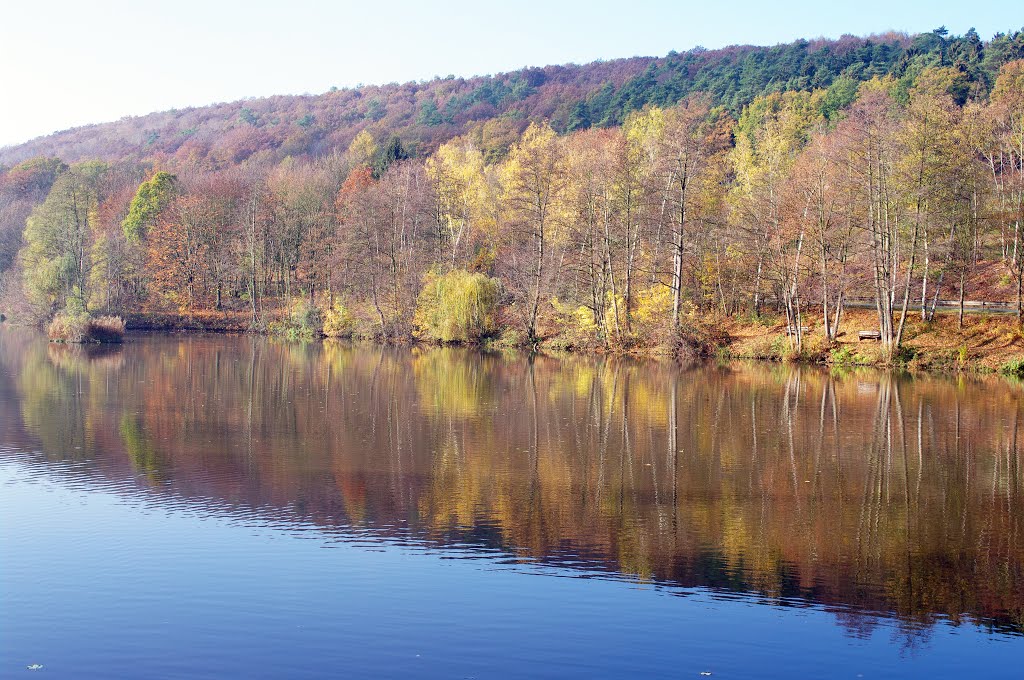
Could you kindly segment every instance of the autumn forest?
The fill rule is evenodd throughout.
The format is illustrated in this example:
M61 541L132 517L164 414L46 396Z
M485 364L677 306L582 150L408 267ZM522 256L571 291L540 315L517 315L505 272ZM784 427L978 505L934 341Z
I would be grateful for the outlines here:
M494 76L336 90L317 96L268 98L158 114L63 132L0 150L0 312L31 323L114 314L139 327L199 327L263 331L293 338L329 336L637 351L661 348L711 354L730 324L775 319L795 356L810 342L827 347L845 332L849 301L865 301L884 357L899 358L910 320L933 321L942 301L959 300L953 323L963 326L965 300L1008 302L1021 318L1024 255L1024 33L953 36L940 28L930 33L805 41L772 47L740 47L536 69Z

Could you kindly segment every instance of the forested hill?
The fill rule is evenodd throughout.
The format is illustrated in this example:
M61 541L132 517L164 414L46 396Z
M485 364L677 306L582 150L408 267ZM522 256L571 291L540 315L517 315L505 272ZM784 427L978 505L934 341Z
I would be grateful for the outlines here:
M585 64L529 68L493 76L466 78L447 77L430 81L332 90L321 95L279 96L156 113L68 130L0 150L0 169L37 156L57 157L68 163L92 158L110 161L171 158L197 160L223 167L253 158L270 163L287 156L315 156L347 147L364 128L377 140L399 138L403 152L424 157L450 138L470 133L489 161L501 156L531 121L548 120L557 132L621 124L627 114L649 104L672 105L693 91L704 91L735 115L756 96L772 91L828 89L822 112L829 117L854 99L858 83L879 75L894 75L909 89L917 73L929 66L953 66L963 74L956 96L961 100L988 95L1001 64L1024 57L1024 32L1016 31L983 41L973 29L962 36L949 36L944 28L914 36L892 33L864 38L845 36L836 40L802 40L772 47L736 46L713 50L698 48L660 58L638 57Z

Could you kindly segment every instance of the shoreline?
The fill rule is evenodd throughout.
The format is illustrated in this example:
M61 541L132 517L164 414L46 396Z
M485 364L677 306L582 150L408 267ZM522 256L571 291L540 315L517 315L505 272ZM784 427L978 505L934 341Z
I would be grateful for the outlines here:
M958 326L955 314L939 314L930 322L908 317L904 341L897 360L882 357L879 341L857 339L859 330L871 328L871 311L850 308L845 312L837 340L831 343L825 341L821 320L810 313L804 318L805 332L801 351L796 353L786 332L786 324L775 317L722 317L714 327L721 333L700 347L674 347L668 344L645 344L622 348L570 343L557 334L550 334L536 346L507 344L496 338L479 343L450 343L446 345L493 351L518 351L551 355L562 354L661 359L683 362L736 360L824 366L840 369L871 368L884 370L955 374L991 374L1020 375L1019 371L1007 370L1008 366L1024 360L1024 329L1017 325L1015 317L1002 314L977 313L965 316L963 328ZM257 335L289 342L303 342L287 339L266 330L252 328L248 314L236 312L201 312L191 315L168 313L136 313L123 315L128 333ZM415 339L385 340L369 337L355 337L353 341L396 346L443 346L447 344ZM322 334L306 342L331 340ZM9 317L4 324L17 326Z
M838 339L832 343L825 342L820 316L806 315L804 325L808 328L800 354L793 351L784 321L769 316L754 320L742 317L724 317L716 325L724 334L697 353L682 351L664 343L620 348L560 342L560 336L552 333L536 347L501 344L500 338L480 343L452 343L452 345L499 351L510 350L555 354L596 355L681 360L729 360L733 359L829 366L840 368L870 367L880 369L956 373L999 373L1008 363L1024 358L1024 332L1013 315L978 313L965 316L963 328L958 326L955 313L938 313L933 321L921 321L917 315L908 318L900 357L895 361L882 358L878 341L858 339L859 330L872 328L874 312L851 308L844 313ZM275 335L265 330L252 330L247 313L221 312L185 316L167 313L128 314L124 318L129 332L147 332ZM437 343L412 338L386 341L369 337L356 339L379 344L419 346L441 346ZM318 341L330 339L320 335Z

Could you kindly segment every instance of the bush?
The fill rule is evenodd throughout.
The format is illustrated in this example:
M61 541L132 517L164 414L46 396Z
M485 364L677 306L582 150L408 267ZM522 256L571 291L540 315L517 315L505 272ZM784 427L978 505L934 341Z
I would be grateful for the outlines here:
M48 326L47 333L51 341L70 343L122 343L125 332L125 323L121 318L112 316L92 317L84 307L81 302L73 298L62 311L57 313Z
M857 358L854 352L848 347L843 346L832 350L830 354L830 363L837 366L849 366L857 363Z
M88 333L94 342L105 343L118 343L123 341L126 328L125 322L121 317L111 316L102 316L90 320L88 327Z
M495 317L501 291L499 281L479 273L471 273L464 270L454 270L443 275L431 272L426 275L423 288L418 298L414 321L416 337L425 340L446 343L472 343L494 335L497 329Z
M1000 371L1002 374L1020 378L1024 378L1024 356L1009 360L1000 367Z
M668 286L660 284L638 291L635 296L635 307L632 322L632 328L638 342L646 344L663 345L670 345L673 337L672 316L672 292Z
M348 308L339 299L331 309L326 312L323 317L323 333L326 337L333 338L350 338L355 335L356 327L356 320Z
M675 354L681 358L707 358L715 355L719 347L728 346L731 337L719 322L694 315L682 315L680 326L676 333Z
M512 328L505 328L500 334L485 341L485 346L497 349L521 349L526 347L530 344L524 332L518 329Z
M268 329L270 333L290 341L310 342L323 334L319 310L304 299L296 299L291 304L285 319L270 323Z
M745 353L748 358L772 361L781 361L787 354L790 350L788 340L784 337L763 335L750 344Z
M831 343L822 335L809 335L805 334L802 344L802 348L799 352L795 351L792 347L788 347L786 356L787 360L809 363L826 363L830 357L831 351Z
M598 345L600 341L601 327L594 317L594 312L590 308L583 306L574 307L570 304L563 303L555 296L549 301L555 313L555 325L558 330L558 335L547 342L547 346L555 349L566 350L582 347L592 347ZM614 323L614 314L608 313L605 318L611 317L611 323Z
M898 366L905 366L911 363L916 357L917 359L919 353L917 349L906 345L902 345L895 350L892 359L892 363Z

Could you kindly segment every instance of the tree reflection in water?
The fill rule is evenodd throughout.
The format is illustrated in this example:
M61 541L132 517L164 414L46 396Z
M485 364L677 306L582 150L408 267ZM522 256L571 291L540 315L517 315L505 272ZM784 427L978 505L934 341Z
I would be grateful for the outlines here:
M43 452L37 464L66 459L86 462L67 471L136 482L197 505L210 501L313 521L326 531L359 530L363 540L414 540L420 545L447 550L496 550L540 564L655 583L662 587L748 593L771 603L800 606L812 603L830 608L851 636L866 635L879 615L897 617L911 641L940 619L1024 633L1024 559L1019 387L997 378L896 376L872 372L839 374L817 369L772 365L680 369L670 364L599 358L483 354L454 349L280 344L252 337L139 337L110 353L50 346L35 336L8 330L0 334L0 445Z

